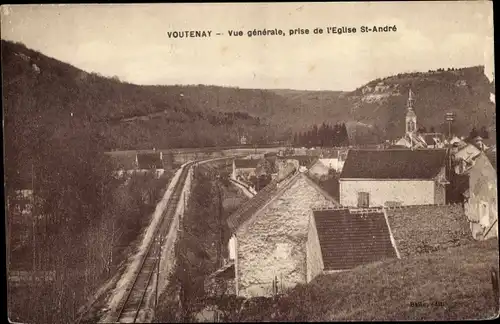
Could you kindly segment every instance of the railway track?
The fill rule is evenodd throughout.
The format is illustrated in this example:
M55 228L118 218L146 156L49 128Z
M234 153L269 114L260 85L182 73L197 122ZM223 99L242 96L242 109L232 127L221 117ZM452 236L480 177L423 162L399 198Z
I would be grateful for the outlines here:
M131 284L127 289L124 297L118 305L114 322L125 323L135 323L142 309L145 308L145 299L147 292L155 288L150 284L153 276L157 269L162 241L157 239L161 235L166 234L174 218L177 207L180 200L183 188L190 168L195 162L191 162L185 165L173 190L161 219L160 224L156 229L149 245L144 255L138 270L134 275L134 278Z
M162 240L157 239L168 233L175 216L175 213L181 198L183 188L188 175L189 169L194 165L202 165L214 161L235 158L234 157L225 157L208 160L190 162L184 166L171 194L167 203L166 208L161 217L160 224L155 230L152 238L143 256L138 270L134 273L134 277L130 285L126 290L125 295L116 308L116 312L112 318L112 323L134 323L138 320L141 313L146 308L146 295L156 288L151 284L152 278L158 269L159 256L161 251Z

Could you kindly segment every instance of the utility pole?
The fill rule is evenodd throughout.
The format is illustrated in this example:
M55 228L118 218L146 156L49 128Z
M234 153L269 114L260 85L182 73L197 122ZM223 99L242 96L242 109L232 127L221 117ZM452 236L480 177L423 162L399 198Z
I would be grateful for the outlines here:
M450 141L451 139L451 125L454 120L455 116L456 115L452 112L447 112L445 116L445 120L447 121L448 125L448 137Z

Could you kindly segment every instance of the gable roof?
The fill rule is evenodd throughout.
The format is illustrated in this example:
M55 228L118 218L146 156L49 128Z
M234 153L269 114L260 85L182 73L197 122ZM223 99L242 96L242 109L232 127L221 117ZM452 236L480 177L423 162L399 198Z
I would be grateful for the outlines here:
M348 156L345 162L340 178L377 179L431 179L435 177L445 165L446 159L446 150L436 149L411 150L407 149L396 150L353 150L349 151Z
M324 267L324 271L335 270L342 270L351 269L360 265L381 260L385 258L394 258L398 256L391 242L389 229L384 215L382 211L375 211L363 213L352 213L347 209L334 209L332 210L317 210L313 211L313 215L315 222L322 254Z
M295 167L292 165L288 165L286 169L285 173L278 175L278 178L274 180L261 190L252 198L244 204L228 218L227 223L231 232L235 232L242 224L249 220L255 215L264 207L275 198L279 197L289 189L291 185L295 183L299 179L305 179L306 183L307 183L326 198L336 204L336 201L323 189L319 186L305 173L295 172Z
M234 159L235 167L238 168L257 168L258 162L259 164L259 159Z
M255 213L274 197L278 191L278 180L276 179L269 183L266 187L259 191L258 191L256 195L238 208L227 220L228 226L232 233L235 231Z
M163 162L161 158L161 153L137 153L137 158L138 168L141 169L162 169L163 167Z

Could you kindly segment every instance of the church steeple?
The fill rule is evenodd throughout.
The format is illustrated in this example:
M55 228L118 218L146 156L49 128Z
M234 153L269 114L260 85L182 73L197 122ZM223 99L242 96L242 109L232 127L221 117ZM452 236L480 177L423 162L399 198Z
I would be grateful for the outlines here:
M413 109L414 99L413 93L411 89L410 88L409 92L407 104L406 123L406 134L410 135L415 133L417 128L417 118L415 113Z

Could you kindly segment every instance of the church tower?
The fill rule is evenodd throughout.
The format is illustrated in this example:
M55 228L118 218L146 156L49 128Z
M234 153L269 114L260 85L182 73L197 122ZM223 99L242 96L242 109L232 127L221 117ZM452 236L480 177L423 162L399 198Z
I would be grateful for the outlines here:
M406 134L411 135L411 134L415 134L417 127L417 118L415 113L413 109L414 100L413 95L413 93L410 88L407 104L406 123Z

